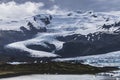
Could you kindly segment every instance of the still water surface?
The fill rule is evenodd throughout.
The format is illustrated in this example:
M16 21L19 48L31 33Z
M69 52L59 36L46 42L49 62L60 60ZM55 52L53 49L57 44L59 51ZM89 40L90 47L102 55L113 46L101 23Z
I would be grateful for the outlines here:
M0 79L1 80L120 80L120 78L116 77L109 76L105 76L91 75L29 75L25 76L21 76L17 77L7 78Z

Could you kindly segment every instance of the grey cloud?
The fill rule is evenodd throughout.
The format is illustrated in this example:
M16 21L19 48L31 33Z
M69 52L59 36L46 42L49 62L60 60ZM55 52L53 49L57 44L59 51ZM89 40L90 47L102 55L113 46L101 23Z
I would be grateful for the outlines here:
M120 4L119 6L120 0L14 0L15 1L18 3L23 3L27 1L36 2L43 2L45 4L44 8L49 8L53 6L54 5L56 5L63 9L76 10L87 10L102 11L109 11L120 10ZM6 2L13 1L13 0L0 0L2 2Z

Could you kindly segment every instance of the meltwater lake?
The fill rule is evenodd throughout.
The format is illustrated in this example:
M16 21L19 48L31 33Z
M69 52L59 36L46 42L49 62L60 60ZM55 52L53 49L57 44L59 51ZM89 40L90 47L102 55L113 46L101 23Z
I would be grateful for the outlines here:
M4 78L0 79L1 80L120 80L120 78L119 77L115 77L104 75L105 76L95 75L27 75L25 76L21 76L8 78Z

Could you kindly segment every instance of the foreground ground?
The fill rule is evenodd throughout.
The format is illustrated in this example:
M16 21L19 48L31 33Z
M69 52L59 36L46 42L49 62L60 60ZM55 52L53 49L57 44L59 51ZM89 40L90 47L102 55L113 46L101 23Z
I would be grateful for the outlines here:
M1 64L0 67L0 78L10 77L22 75L35 74L94 74L102 72L105 72L113 70L117 70L119 68L111 67L101 67L103 68L99 67L95 67L87 65L85 65L78 63L71 63L55 62L50 62L48 63L39 63L23 64L16 65L6 64Z

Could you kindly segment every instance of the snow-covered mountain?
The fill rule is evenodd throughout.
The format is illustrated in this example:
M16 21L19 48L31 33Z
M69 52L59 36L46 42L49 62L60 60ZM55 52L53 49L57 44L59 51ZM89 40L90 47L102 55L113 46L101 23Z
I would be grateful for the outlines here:
M51 58L62 57L66 58L71 57L75 57L91 55L104 54L115 51L119 51L120 49L120 43L119 45L120 39L120 13L119 11L113 12L94 12L90 11L86 12L78 11L74 11L76 12L67 12L64 14L56 14L52 15L46 14L40 14L33 16L21 19L1 19L0 22L0 30L1 28L0 35L0 55L4 55L4 56L8 55L12 57L12 59L16 57L18 59L26 57L35 58L47 58L45 57Z

